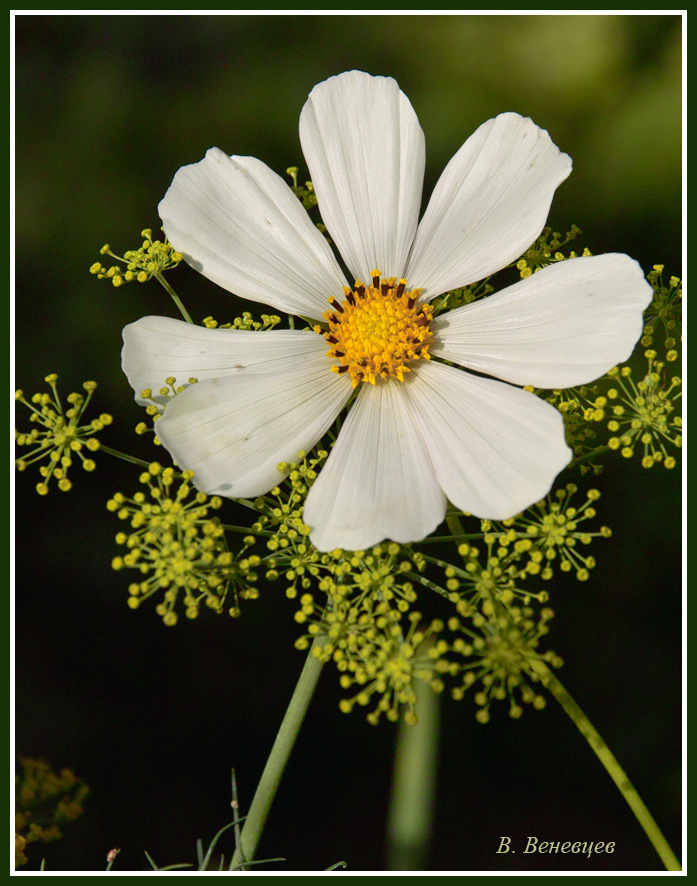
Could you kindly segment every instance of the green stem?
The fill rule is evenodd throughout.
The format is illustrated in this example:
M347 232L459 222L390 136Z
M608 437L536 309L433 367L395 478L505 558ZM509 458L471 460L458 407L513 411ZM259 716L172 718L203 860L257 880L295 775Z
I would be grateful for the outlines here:
M440 536L430 536L422 540L419 544L427 544L470 541L485 538L485 533L481 532L482 533L473 533L455 534ZM499 537L502 533L492 533L495 537Z
M682 870L679 862L649 811L617 760L605 742L578 705L547 665L542 660L530 659L529 666L538 676L545 687L554 697L577 727L601 762L635 815L668 871L678 871ZM464 534L459 518L455 515L447 515L446 520L448 528L455 538ZM578 464L610 448L603 445L587 455L575 460L571 464Z
M649 811L617 760L592 724L558 679L544 662L534 659L529 661L530 666L540 678L543 684L559 703L577 727L601 762L635 815L647 836L656 850L667 870L672 871L682 870L679 862Z
M462 536L466 534L458 516L454 514L446 514L446 524L452 536Z
M602 445L587 453L574 459L567 465L567 469L574 467L610 450L609 445Z
M392 871L406 871L425 870L433 817L437 779L437 758L439 723L439 696L423 683L416 680L413 685L417 697L416 708L418 719L416 725L407 725L404 720L400 723L395 757L392 792L388 822L388 869Z
M438 566L444 569L452 569L456 575L465 578L470 578L469 574L464 570L454 566L450 563L428 555L423 555L424 559L428 562Z
M412 572L407 572L404 576L418 582L446 599L450 599L450 593L438 585L418 573Z
M253 510L259 514L258 508L255 506L254 502L248 499L241 498L237 498L233 500L241 504L249 509Z
M259 782L243 827L239 844L234 854L232 866L243 865L252 861L274 798L291 752L313 695L324 664L314 654L315 648L324 642L325 636L318 633L311 647Z
M104 452L125 461L147 468L149 467L150 463L145 461L121 452L103 444L100 444L98 452Z
M178 296L176 293L161 273L158 272L153 275L164 288L172 298L187 323L193 324L194 322Z
M302 315L298 315L300 319L307 323L310 328L312 328L320 322L309 317ZM326 330L327 326L325 321L324 326Z
M223 529L227 531L231 531L241 533L246 535L250 535L273 536L273 532L266 530L260 530L252 532L249 526L238 526L230 524L220 524Z

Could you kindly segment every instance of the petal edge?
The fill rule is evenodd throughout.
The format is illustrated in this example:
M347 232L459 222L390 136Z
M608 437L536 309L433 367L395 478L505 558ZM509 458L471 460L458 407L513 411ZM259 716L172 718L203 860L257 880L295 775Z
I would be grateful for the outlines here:
M445 516L445 498L439 486L419 435L412 424L401 384L377 382L375 386L365 384L352 408L326 463L306 498L303 520L312 527L310 538L318 550L332 550L338 547L348 550L364 549L387 538L402 543L421 540L438 526Z
M571 173L571 159L556 146L547 132L528 119L509 111L482 124L453 157L438 181L417 231L407 268L408 283L424 289L424 297L430 300L441 293L483 279L504 267L523 253L543 229L555 190Z
M570 259L547 267L499 292L436 318L431 326L436 338L430 353L469 368L516 384L555 389L574 386L592 381L617 364L629 358L643 328L642 313L652 300L653 291L637 262L622 253Z
M314 87L300 115L300 138L324 222L352 274L366 282L375 268L384 276L402 277L418 221L425 163L425 139L416 115L408 99L392 78L372 76L361 71L351 71L330 78Z
M329 296L341 294L345 280L329 246L285 181L262 162L252 157L229 156L217 148L209 149L203 161L180 168L158 208L168 239L194 268L222 287L242 297L269 305L288 313L320 317L326 309Z
M506 519L514 516L546 495L558 474L570 461L572 454L566 443L563 420L559 412L533 394L495 380L482 378L453 367L433 362L416 368L405 383L414 422L422 437L442 489L453 504L480 518Z

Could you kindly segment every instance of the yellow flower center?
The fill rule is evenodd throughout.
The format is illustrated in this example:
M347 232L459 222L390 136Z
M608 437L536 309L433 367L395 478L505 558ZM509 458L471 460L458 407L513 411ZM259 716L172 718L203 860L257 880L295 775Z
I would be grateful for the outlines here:
M374 270L372 274L372 284L366 287L358 279L353 290L345 288L345 301L339 302L333 297L328 300L333 308L322 315L329 325L329 331L323 331L320 326L313 327L317 333L322 334L331 347L326 355L341 362L332 366L332 371L350 373L354 387L365 380L374 385L378 378L385 380L392 376L404 382L404 374L410 371L409 363L421 359L429 359L430 330L433 308L429 304L418 305L421 289L406 290L407 280L390 278L381 281L380 271Z

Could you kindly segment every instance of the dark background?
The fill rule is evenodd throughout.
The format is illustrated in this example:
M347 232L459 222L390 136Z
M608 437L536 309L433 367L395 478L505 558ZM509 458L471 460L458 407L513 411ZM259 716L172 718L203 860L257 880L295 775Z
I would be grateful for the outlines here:
M102 442L150 460L158 455L132 429L142 418L119 367L120 329L146 313L178 314L157 283L114 288L87 273L107 240L118 253L139 245L141 228L158 226L157 205L179 166L200 160L209 146L259 157L279 172L301 162L297 118L309 90L322 79L353 67L396 77L418 114L427 138L426 196L449 158L479 123L507 109L531 116L574 161L574 172L556 195L549 222L562 231L576 222L592 252L627 251L647 270L657 261L681 276L681 22L679 16L190 16L16 16L16 384L29 394L44 389L43 376L57 371L63 396L89 378L99 381L94 410L115 416ZM93 789L84 814L57 844L29 851L31 869L45 853L49 870L102 870L108 849L121 846L117 870L144 870L146 848L160 865L194 860L196 838L207 840L229 819L229 770L237 769L243 808L248 803L304 659L292 646L298 630L280 584L265 588L237 622L205 611L197 621L166 629L149 605L136 613L126 608L128 578L110 569L119 524L104 506L114 491L135 492L138 470L102 454L93 475L73 469L74 490L38 498L35 471L19 476L16 487L16 751L74 769ZM680 479L677 471L641 470L637 460L613 459L600 479L599 521L612 525L614 537L594 544L598 565L589 582L555 581L551 603L557 614L548 644L567 661L560 677L617 756L677 852L680 844ZM428 867L432 870L661 870L659 859L588 746L556 703L511 722L503 704L486 727L475 723L473 701L443 699L435 832ZM384 870L384 835L396 728L340 714L337 674L325 670L265 832L259 857L285 856L277 870L319 870L344 858L352 871ZM244 307L186 267L172 281L194 318L232 319ZM516 839L616 841L615 854L587 858L574 855L496 855L501 835Z

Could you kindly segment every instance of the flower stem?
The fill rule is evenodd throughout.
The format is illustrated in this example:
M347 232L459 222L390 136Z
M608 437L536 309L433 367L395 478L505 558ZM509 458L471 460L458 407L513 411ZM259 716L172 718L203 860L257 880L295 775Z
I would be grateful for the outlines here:
M220 524L223 529L227 531L231 531L249 535L253 534L263 536L273 536L273 532L266 530L257 530L256 532L252 533L249 526L240 526L229 524Z
M585 714L545 663L539 660L531 659L528 664L540 678L543 684L559 703L587 741L620 791L625 800L634 813L647 836L656 850L667 870L672 871L682 870L679 862L649 811L617 760Z
M141 459L128 455L103 444L100 444L98 452L104 452L120 459L143 467L148 468L150 463Z
M559 703L577 727L601 762L635 815L668 871L678 871L682 870L679 862L649 811L617 760L605 742L578 705L551 670L542 660L531 657L528 662L529 666L537 675L545 687ZM457 538L463 535L463 527L457 515L446 515L447 526L453 537ZM576 464L608 449L608 447L599 447L591 453L572 462Z
M233 859L233 867L247 863L252 861L281 778L313 695L324 663L313 654L315 647L324 642L325 636L318 633L311 647L259 782L243 827L239 844L236 849Z
M460 520L456 514L446 514L446 524L452 536L457 537L465 535L464 529Z
M418 582L443 597L449 600L450 594L448 591L421 575L412 571L405 573L405 577Z
M393 775L393 783L388 822L388 869L392 871L408 871L425 870L433 819L437 778L437 761L439 722L439 696L423 683L415 681L414 690L417 696L416 709L419 721L414 725L408 725L402 720L399 727Z
M194 322L178 296L176 293L161 273L155 273L153 275L169 294L172 298L186 322L192 324Z
M567 466L567 469L583 463L593 458L606 452L610 451L610 447L607 445L601 445L586 454L573 459Z
M453 542L462 542L466 541L479 540L484 538L486 533L481 532L479 533L473 533L455 534L439 536L430 536L422 540L419 544L429 544ZM496 537L500 537L501 533L490 533Z

